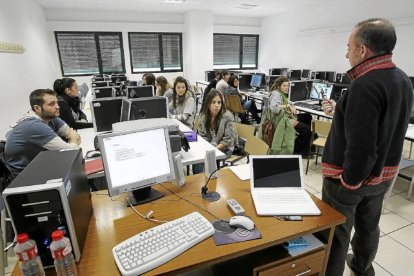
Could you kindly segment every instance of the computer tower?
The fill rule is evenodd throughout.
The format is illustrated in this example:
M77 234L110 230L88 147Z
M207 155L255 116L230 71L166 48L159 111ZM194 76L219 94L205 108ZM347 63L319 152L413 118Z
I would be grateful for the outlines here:
M102 98L96 99L91 102L91 110L92 118L94 126L94 131L97 132L108 131L112 130L112 124L115 123L120 122L121 115L122 99L125 97L110 97L108 98Z
M49 248L52 238L52 233L59 228L64 230L64 235L70 239L73 250L75 261L79 261L85 242L92 210L91 194L84 168L82 150L69 150L67 151L44 151L38 154L35 158L16 178L3 192L3 197L12 222L13 227L16 233L27 233L31 239L35 240L38 249L38 253L45 267L53 266L53 260Z

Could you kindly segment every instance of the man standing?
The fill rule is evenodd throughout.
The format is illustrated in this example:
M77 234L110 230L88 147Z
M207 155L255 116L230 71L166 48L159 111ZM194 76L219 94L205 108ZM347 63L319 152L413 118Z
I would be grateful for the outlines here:
M412 85L407 75L392 62L392 52L396 43L396 34L393 24L386 19L375 18L362 21L356 25L349 36L347 57L352 68L347 72L352 80L350 87L337 103L327 99L323 103L323 109L327 115L334 115L331 130L324 151L322 163L323 184L322 199L347 217L346 223L336 227L326 275L342 275L345 263L358 275L374 275L372 264L377 251L380 232L378 224L380 219L383 199L393 177L397 174L402 152L404 138L408 123L413 100ZM351 242L353 253L347 256L352 226L356 231Z
M80 143L80 137L77 132L72 129L63 121L59 117L59 107L55 91L48 89L40 89L33 91L30 95L30 100L31 110L26 113L24 117L18 120L12 128L6 135L6 139L5 154L6 162L14 177L16 177L41 151L48 150L77 149ZM69 142L65 142L61 137L65 138Z

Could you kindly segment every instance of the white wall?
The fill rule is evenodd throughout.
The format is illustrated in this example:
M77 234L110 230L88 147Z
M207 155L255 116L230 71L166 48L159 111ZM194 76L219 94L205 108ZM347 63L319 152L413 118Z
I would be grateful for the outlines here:
M51 50L44 13L42 8L36 1L30 0L0 0L0 41L4 42L22 44L26 50L23 54L3 53L0 52L0 74L1 78L0 93L1 112L0 121L0 139L3 139L5 134L9 129L8 125L20 117L30 108L29 101L29 95L32 90L39 88L50 88L54 79L58 76Z
M410 75L414 75L414 59L410 58L414 47L414 1L410 0L389 1L385 0L368 0L362 1L351 0L336 2L327 2L322 6L315 6L282 14L267 17L262 19L262 32L260 37L259 56L259 64L262 71L267 72L270 67L287 67L293 69L308 68L314 70L330 70L340 72L344 72L349 69L349 63L345 57L349 33L353 26L360 21L373 17L385 17L394 22L398 39L394 54L394 60L396 64Z

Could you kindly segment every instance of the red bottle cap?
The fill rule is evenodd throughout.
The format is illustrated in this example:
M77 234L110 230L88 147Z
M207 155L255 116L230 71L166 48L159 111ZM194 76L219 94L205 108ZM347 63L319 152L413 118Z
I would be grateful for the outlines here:
M24 243L28 241L28 234L26 233L22 233L18 235L17 238L17 242L20 243Z
M52 239L55 241L62 239L64 236L62 231L61 230L57 230L53 232L52 235Z

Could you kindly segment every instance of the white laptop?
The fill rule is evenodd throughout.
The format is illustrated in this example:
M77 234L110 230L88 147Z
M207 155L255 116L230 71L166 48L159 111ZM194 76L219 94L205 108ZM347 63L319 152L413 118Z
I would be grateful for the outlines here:
M262 155L260 156L250 156L251 192L257 214L263 216L286 215L320 215L320 211L307 192L304 187L303 179L302 158L300 155Z

